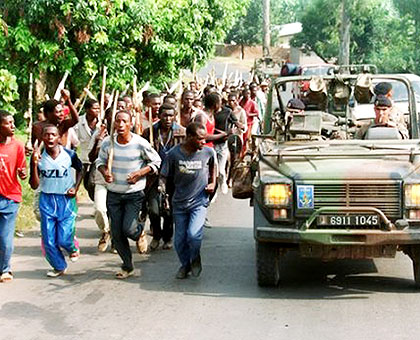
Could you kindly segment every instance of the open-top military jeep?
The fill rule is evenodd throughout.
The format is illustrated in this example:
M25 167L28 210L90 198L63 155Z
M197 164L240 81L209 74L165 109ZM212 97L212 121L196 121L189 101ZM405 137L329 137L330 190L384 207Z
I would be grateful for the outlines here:
M420 149L418 111L414 89L408 78L403 75L368 75L373 80L400 82L406 87L408 99L408 111L405 116L410 138L402 140L394 128L378 127L363 140L354 138L357 128L367 122L351 120L351 109L358 104L354 97L357 75L347 74L332 74L321 77L325 86L321 100L304 98L306 106L305 113L287 118L286 103L294 94L290 94L294 82L311 81L311 77L300 76L275 79L271 87L262 133L255 136L258 156L255 165L255 176L253 181L254 235L256 241L257 273L258 284L262 286L273 286L279 283L279 267L282 255L289 250L298 250L301 256L328 259L394 257L398 249L409 255L413 262L415 285L420 288ZM348 87L343 96L343 84ZM337 83L341 84L341 89L337 91Z

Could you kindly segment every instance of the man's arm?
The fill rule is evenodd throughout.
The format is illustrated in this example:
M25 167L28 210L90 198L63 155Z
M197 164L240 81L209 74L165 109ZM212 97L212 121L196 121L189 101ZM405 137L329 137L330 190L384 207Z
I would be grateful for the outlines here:
M71 116L71 118L69 119L64 120L63 122L65 129L66 130L71 127L75 126L78 122L79 120L79 116L77 111L73 105L73 104L70 97L70 92L64 89L61 91L61 95L67 104L69 108Z
M38 168L38 164L41 157L40 152L38 148L34 148L34 150L30 160L30 176L29 183L32 189L36 190L39 186L40 181Z
M216 158L217 157L214 151L215 150L211 150L212 154L212 156L209 161L209 182L205 189L208 194L210 194L214 192L215 191L217 175L216 162L217 161Z
M143 149L141 156L146 163L146 165L140 169L131 173L127 177L127 182L130 184L134 184L143 177L150 173L158 173L161 163L161 159L159 155L146 140L144 140Z
M112 183L113 181L113 174L108 172L107 164L108 160L108 152L110 141L109 137L107 137L102 144L99 151L98 157L96 163L97 170L101 173L107 183Z

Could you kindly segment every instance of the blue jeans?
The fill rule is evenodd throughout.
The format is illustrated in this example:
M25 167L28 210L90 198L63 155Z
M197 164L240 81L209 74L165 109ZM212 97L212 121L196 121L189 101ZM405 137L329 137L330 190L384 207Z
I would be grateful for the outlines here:
M12 200L6 198L0 195L0 273L10 272L10 262L11 256L13 252L13 244L16 218L19 205L18 203Z
M188 268L193 260L199 256L203 235L203 230L207 209L205 206L202 205L186 210L177 209L176 205L172 208L174 209L173 213L175 225L175 230L174 243L176 251L182 266Z

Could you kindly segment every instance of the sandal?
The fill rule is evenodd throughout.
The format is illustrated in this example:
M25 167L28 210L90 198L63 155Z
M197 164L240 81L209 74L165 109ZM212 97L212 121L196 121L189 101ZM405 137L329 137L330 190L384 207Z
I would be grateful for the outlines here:
M13 279L13 274L10 272L4 272L6 273L2 273L0 277L0 282L5 282L3 283L11 282Z
M122 270L116 273L116 278L119 279L125 279L133 275L134 275L134 269L133 269L130 271Z

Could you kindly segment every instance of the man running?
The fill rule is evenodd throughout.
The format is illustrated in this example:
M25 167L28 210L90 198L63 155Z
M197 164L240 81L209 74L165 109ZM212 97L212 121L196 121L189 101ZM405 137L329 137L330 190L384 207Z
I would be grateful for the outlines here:
M107 208L111 222L111 232L114 245L123 262L121 269L115 276L119 279L124 279L134 274L134 268L128 238L136 242L138 252L143 253L143 246L146 236L143 232L143 225L139 223L138 218L144 198L144 191L146 183L146 175L158 172L161 162L159 155L145 139L131 132L132 124L130 112L118 111L115 118L115 127L116 135L105 138L101 146L97 163L97 167L107 183ZM108 158L112 148L113 152L112 169L108 169Z
M159 198L158 185L158 174L148 177L147 193L146 195L151 228L153 231L153 239L150 245L150 250L156 250L159 246L160 240L163 239L163 249L172 249L173 219L171 209L163 216L163 227L161 227L161 215ZM168 104L163 104L159 109L159 115L160 119L153 127L153 148L157 151L163 162L172 147L179 144L185 137L185 128L179 125L175 121L175 108ZM150 129L146 129L143 136L147 141L150 137ZM172 196L172 190L168 189L168 195Z
M13 251L13 244L15 228L15 223L19 205L22 200L22 189L20 184L18 178L23 179L27 178L24 145L13 137L15 129L13 116L8 111L0 110L0 282L9 282L13 280L13 275L11 270L10 261Z
M41 222L42 243L46 258L53 269L47 272L47 276L52 278L60 276L66 272L67 264L61 249L62 247L68 253L72 262L78 261L80 252L74 241L76 215L76 197L82 178L82 163L74 151L63 148L59 143L59 135L58 128L53 125L46 125L43 129L42 140L46 149L41 153L38 147L34 147L30 165L30 184L33 189L40 187L39 206ZM71 168L76 169L76 182L73 178Z
M200 251L203 235L203 230L209 199L209 194L214 192L216 181L216 156L213 149L205 146L207 132L204 126L196 122L188 124L186 131L186 140L181 144L174 147L169 153L161 169L160 190L165 193L170 180L174 187L174 194L172 200L175 229L175 248L181 264L175 278L186 279L190 271L193 276L199 277L202 269Z

